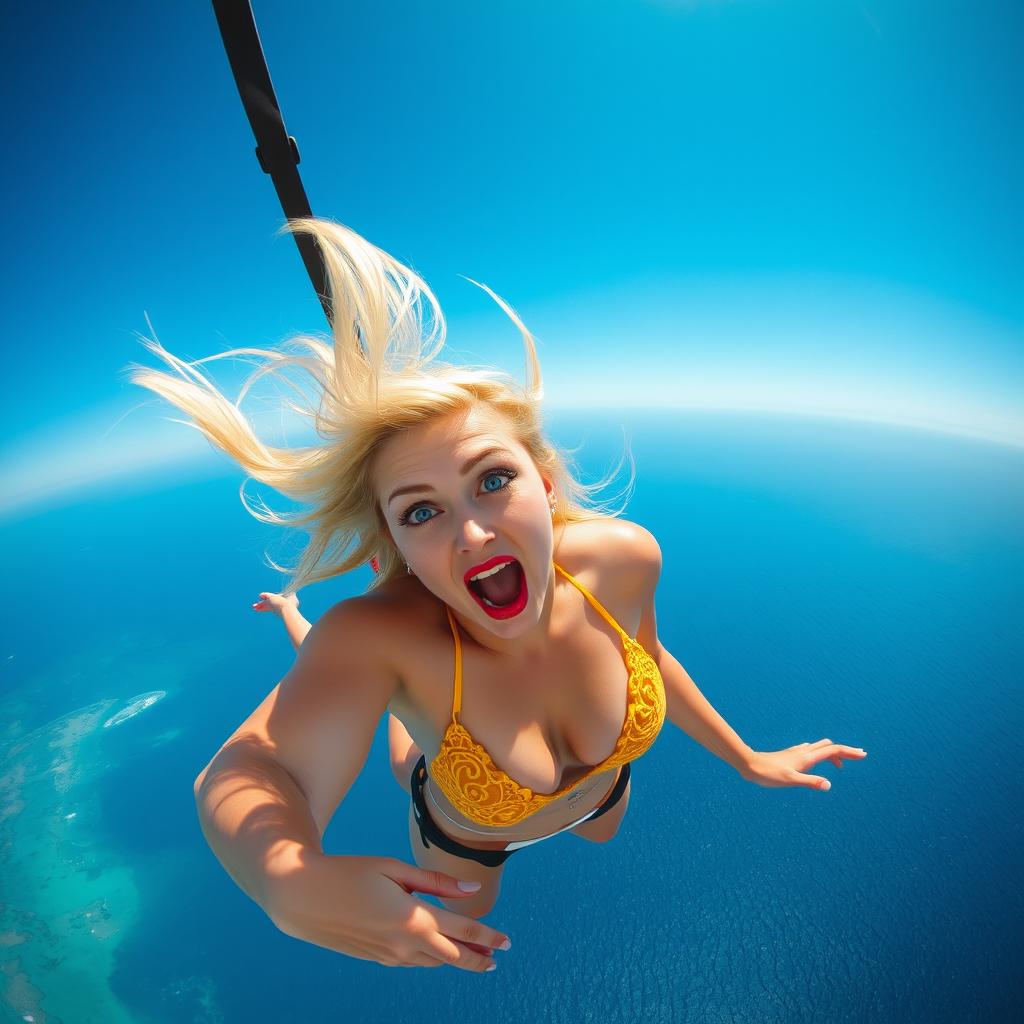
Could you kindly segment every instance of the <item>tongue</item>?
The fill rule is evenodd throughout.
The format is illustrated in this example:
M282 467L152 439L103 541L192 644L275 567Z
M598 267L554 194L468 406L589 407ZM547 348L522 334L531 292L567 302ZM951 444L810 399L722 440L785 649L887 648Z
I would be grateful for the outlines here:
M496 573L485 578L477 583L480 592L494 605L503 606L512 603L518 594L520 587L520 569L517 563L507 563L507 565Z

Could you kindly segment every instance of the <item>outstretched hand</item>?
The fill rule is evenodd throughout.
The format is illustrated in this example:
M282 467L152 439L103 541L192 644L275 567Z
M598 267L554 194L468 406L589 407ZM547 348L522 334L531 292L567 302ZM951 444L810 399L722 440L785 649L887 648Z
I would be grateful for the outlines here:
M867 755L863 749L834 743L828 738L812 743L803 743L783 750L771 752L755 752L741 773L744 778L763 786L772 788L794 786L803 786L824 791L830 788L831 784L825 777L803 774L808 769L825 760L831 760L837 767L842 768L844 758L861 760Z
M297 593L291 593L285 596L279 593L267 592L260 592L261 600L251 605L256 611L272 611L280 616L284 608L290 604L298 609L299 603Z

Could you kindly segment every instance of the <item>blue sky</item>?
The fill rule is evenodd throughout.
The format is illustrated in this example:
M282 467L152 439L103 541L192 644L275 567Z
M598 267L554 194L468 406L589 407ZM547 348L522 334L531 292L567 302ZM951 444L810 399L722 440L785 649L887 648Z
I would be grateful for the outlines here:
M1024 446L1024 255L1020 117L1024 8L1014 3L726 0L541 3L256 3L254 10L285 121L302 149L301 171L315 212L342 221L423 274L449 319L449 358L494 363L521 375L524 360L518 334L488 297L457 275L485 282L513 305L538 338L550 407L739 408L906 423ZM179 476L212 455L199 434L165 420L178 411L157 402L122 417L150 397L119 373L131 360L156 364L132 336L150 319L164 346L188 359L243 345L268 346L325 323L291 239L274 235L284 216L258 163L210 5L61 5L7 10L0 39L0 75L12 154L3 169L6 224L0 322L11 381L0 468L8 485L0 509L165 460ZM209 368L226 388L236 388L247 369L223 362Z

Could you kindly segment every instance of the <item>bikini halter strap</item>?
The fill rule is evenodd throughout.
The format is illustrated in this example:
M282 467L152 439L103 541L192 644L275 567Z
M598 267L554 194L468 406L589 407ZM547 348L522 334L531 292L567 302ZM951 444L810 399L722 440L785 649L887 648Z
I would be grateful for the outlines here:
M456 722L461 706L462 678L462 648L460 634L450 607L446 605L447 614L454 638L455 648L455 672L452 720ZM555 569L576 587L608 623L611 627L615 629L625 641L633 642L626 632L595 597L570 574L556 563L553 563Z

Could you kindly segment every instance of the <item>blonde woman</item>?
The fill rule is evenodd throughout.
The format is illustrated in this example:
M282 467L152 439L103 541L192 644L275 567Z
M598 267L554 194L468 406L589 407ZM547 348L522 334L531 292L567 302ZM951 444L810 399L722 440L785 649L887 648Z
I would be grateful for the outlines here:
M291 669L223 744L194 782L203 834L230 875L285 933L348 955L390 965L495 969L494 950L508 948L508 936L478 920L495 906L508 857L540 841L568 842L565 832L599 843L614 837L629 804L631 763L653 745L666 717L753 783L828 789L827 780L804 772L819 762L864 757L863 751L824 739L773 752L752 751L713 709L676 659L658 641L654 596L662 561L656 538L591 497L603 484L582 485L542 429L541 377L533 338L509 306L483 285L520 331L528 360L525 387L498 370L445 364L434 359L444 342L445 322L432 292L416 274L341 224L312 218L290 222L286 229L314 236L329 276L333 338L295 338L296 352L237 348L209 359L256 353L269 361L254 376L300 367L316 381L315 401L292 407L308 416L322 443L304 448L271 447L260 440L238 406L224 397L195 367L146 340L176 375L134 366L131 379L183 409L210 441L235 459L247 474L310 508L298 515L248 510L262 521L310 529L310 539L280 596L297 654ZM363 767L378 721L389 711L392 765L410 795L409 832L415 866L396 858L325 854L321 841L325 828ZM378 571L366 593L333 605L311 628L297 613L300 588L360 568L372 559ZM415 892L437 895L441 908L415 897ZM424 326L422 299L431 307L430 331Z

